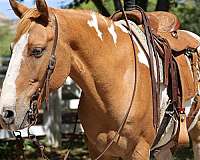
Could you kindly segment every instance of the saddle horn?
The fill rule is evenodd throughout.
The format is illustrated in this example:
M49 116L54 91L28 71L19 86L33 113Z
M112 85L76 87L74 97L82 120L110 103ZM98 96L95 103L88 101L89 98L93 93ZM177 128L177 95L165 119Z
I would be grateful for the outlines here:
M11 6L16 15L20 18L22 18L24 14L28 9L29 8L20 3L16 2L16 0L9 0Z
M47 4L45 0L36 0L36 6L38 11L40 12L41 16L48 17L49 16L48 12L48 8Z

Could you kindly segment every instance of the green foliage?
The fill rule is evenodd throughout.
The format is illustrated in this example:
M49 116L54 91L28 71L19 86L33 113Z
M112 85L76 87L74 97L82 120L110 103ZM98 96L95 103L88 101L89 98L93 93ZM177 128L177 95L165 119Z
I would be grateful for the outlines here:
M199 10L200 6L200 3L196 1L189 1L189 3L187 2L176 5L172 5L171 7L171 11L177 15L180 20L182 25L182 29L188 30L200 35L200 14ZM96 7L95 6L92 2L93 1L89 1L88 3L83 2L80 6L81 9L91 9L97 11ZM111 14L115 11L114 10L113 0L105 0L104 3L105 6ZM156 6L157 0L149 0L148 5L148 11L154 11L154 10Z
M73 143L71 143L71 139L70 137L66 139L62 143L62 147L58 148L52 148L51 146L47 146L46 143L46 138L44 138L40 139L40 143L44 145L45 146L44 151L46 156L50 159L56 159L54 160L60 159L64 159L65 156L68 151L69 147L70 149L70 154L68 159L73 160L89 160L89 155L88 150L82 135L73 138ZM29 160L42 160L41 153L38 147L33 144L31 140L25 139L23 143L22 141L22 146L17 146L18 142L13 140L9 141L0 141L0 160L24 160L22 159Z
M147 11L154 11L155 10L157 1L155 0L149 0L148 2L148 6Z
M113 0L105 0L104 6L105 4L105 6L108 10L109 12L110 10L111 15L114 11L114 7Z
M85 2L81 4L78 8L84 9L88 9L96 11L98 11L96 7L92 1L90 1L87 3ZM104 5L108 11L112 14L114 11L114 7L113 0L105 0L104 3Z
M185 29L193 32L199 35L200 35L200 10L199 12L200 5L199 3L196 3L192 4L184 4L178 5L178 7L172 9L172 10L178 17L181 22L182 26L182 29Z
M5 26L0 26L0 56L1 56L9 55L10 53L10 49L9 51L11 40L12 42L13 36L13 32L11 31L9 26L7 25L3 25Z
M0 141L0 159L3 160L9 160L13 159L13 160L17 158L15 157L19 157L19 151L17 147L16 148L16 143L13 141L8 142L4 141Z
M90 1L87 3L85 2L81 4L78 8L83 9L92 10L97 11L97 10L93 2L91 1Z

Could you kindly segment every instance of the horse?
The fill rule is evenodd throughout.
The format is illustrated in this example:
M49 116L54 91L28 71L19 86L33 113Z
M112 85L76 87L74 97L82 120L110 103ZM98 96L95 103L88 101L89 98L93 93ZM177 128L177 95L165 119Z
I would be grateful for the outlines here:
M0 123L3 128L9 130L18 130L29 126L27 115L33 95L42 88L47 75L50 60L53 56L56 60L49 78L49 91L51 92L61 87L68 75L80 86L83 91L80 100L78 114L86 135L88 148L92 159L97 158L110 142L114 139L110 147L99 159L106 160L122 159L125 160L149 160L151 147L156 136L156 130L153 123L153 116L152 87L148 62L144 54L140 49L136 41L134 41L135 49L134 51L128 30L121 24L92 11L88 11L68 9L56 9L48 7L45 0L36 0L36 8L30 9L24 5L14 0L10 0L11 6L16 15L20 18L12 48L12 54L7 73L3 85L0 102ZM196 160L200 158L200 122L199 119L195 126L190 132L191 137ZM119 134L117 131L121 124L130 106L131 106L129 114ZM133 74L137 68L137 74ZM135 87L135 92L133 96L134 85ZM46 96L44 92L42 99ZM136 61L133 60L136 56Z

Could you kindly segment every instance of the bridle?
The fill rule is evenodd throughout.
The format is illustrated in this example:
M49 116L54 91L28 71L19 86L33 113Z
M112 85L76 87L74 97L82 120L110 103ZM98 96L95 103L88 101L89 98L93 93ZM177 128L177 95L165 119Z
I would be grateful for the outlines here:
M34 114L34 111L37 107L37 110L41 108L43 95L45 95L46 105L46 109L49 110L49 86L50 78L55 68L56 62L56 49L58 41L58 21L56 16L53 12L53 17L55 25L54 32L54 39L52 48L50 56L48 65L45 73L42 79L42 81L39 88L37 90L33 95L30 101L30 112L31 110Z
M49 86L50 78L55 68L56 62L56 49L58 41L58 22L57 18L55 14L53 14L53 16L55 24L54 35L54 39L52 48L49 60L48 66L45 73L39 88L38 89L33 96L31 100L32 101L36 100L37 99L38 106L37 106L39 110L41 108L42 98L42 97L45 93L46 105L46 109L49 110Z
M58 21L56 16L53 12L52 16L54 20L55 25L54 32L54 39L52 48L50 56L48 65L45 73L42 79L42 81L39 88L36 91L31 98L30 103L29 110L27 111L23 121L21 125L22 126L26 119L28 122L28 138L31 139L34 144L40 148L41 154L44 159L48 159L46 155L44 153L44 146L37 140L36 136L30 133L30 127L36 124L37 122L38 114L38 110L41 108L42 104L42 100L44 95L45 95L46 107L47 110L49 110L49 86L50 78L55 68L56 62L56 49L58 41ZM19 131L15 131L17 132L13 132L13 134L18 142L21 143L22 138L21 136L21 132Z
M41 108L43 95L45 95L46 105L46 109L49 110L49 86L50 78L55 68L56 62L56 49L58 41L58 21L56 16L53 12L52 16L53 15L55 25L54 34L54 39L52 48L50 56L48 65L45 73L42 79L40 86L33 95L30 101L30 106L28 112L27 111L28 116L28 120L30 127L36 123L37 119L37 114L39 109Z

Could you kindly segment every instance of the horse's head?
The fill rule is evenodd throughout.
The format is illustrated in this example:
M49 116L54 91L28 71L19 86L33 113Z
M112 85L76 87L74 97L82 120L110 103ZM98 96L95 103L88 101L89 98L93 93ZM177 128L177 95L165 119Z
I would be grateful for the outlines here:
M43 0L36 0L37 9L30 9L14 0L10 0L11 6L17 16L21 19L18 25L15 39L11 46L12 54L6 77L4 81L0 101L0 123L3 128L13 130L21 129L28 126L27 115L32 97L41 87L42 89L45 80L49 61L55 49L56 64L55 68L50 78L50 83L49 87L51 91L61 86L64 80L68 75L70 71L70 55L63 52L67 50L67 46L63 43L61 35L56 22L56 14L54 9L48 8L46 2ZM58 41L56 38L56 32L58 32Z

